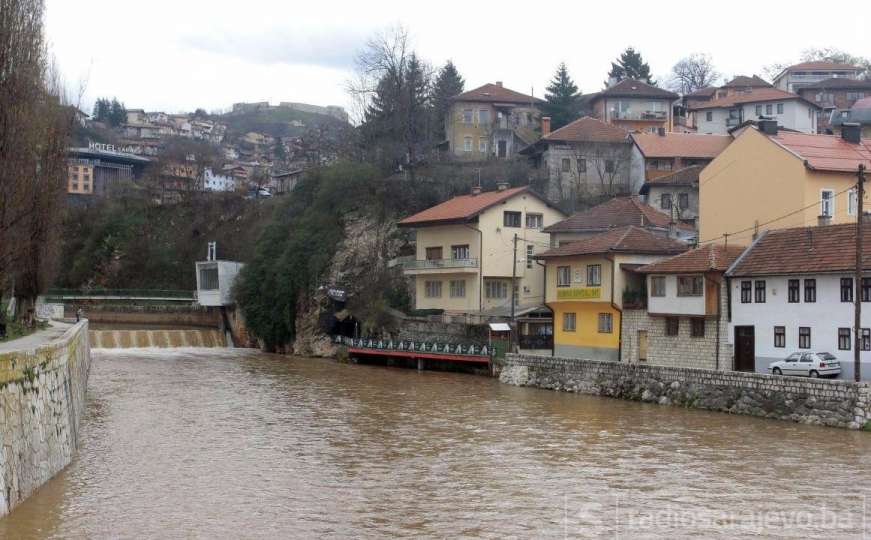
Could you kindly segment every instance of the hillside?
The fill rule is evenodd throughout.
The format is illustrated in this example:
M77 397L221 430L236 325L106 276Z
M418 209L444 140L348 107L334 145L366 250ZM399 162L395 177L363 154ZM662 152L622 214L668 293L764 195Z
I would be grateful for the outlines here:
M349 127L349 124L329 116L281 107L274 107L266 110L238 113L231 113L212 117L216 121L227 125L227 137L232 140L251 132L267 134L273 137L297 137L302 136L308 131L315 128L326 128L331 131ZM293 125L299 122L303 125Z

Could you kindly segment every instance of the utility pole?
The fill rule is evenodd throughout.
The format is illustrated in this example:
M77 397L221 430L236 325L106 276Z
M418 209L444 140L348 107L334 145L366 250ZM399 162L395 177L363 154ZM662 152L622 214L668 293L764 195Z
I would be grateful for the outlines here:
M856 254L855 259L855 271L854 280L855 284L854 301L854 380L858 383L861 379L860 367L861 345L861 296L863 289L861 285L863 270L863 204L864 194L865 168L863 164L859 164L857 174L857 184L856 188L857 200Z
M515 324L515 315L516 293L516 273L517 251L517 246L518 236L515 232L513 240L513 252L512 275L511 309L510 310L511 316L512 332L510 332L511 338L509 343L514 344L514 335L516 331Z

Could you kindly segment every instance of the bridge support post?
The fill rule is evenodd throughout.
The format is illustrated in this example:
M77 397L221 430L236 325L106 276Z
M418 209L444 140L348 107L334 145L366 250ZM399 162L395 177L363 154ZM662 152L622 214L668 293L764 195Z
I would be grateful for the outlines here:
M418 358L417 361L417 370L419 371L423 371L425 366L424 367L424 362L425 362L423 358Z

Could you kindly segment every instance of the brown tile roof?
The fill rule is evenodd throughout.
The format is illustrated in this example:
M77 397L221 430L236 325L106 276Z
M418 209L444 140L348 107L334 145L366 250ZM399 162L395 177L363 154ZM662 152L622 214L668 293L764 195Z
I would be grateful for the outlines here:
M697 90L686 95L685 97L709 97L715 94L718 88L714 86L709 86Z
M616 252L642 254L675 254L685 251L687 247L685 243L658 235L640 227L629 225L595 235L585 239L567 243L555 248L550 249L537 256L537 258L547 258L568 256L598 254Z
M714 271L725 272L729 267L745 250L745 246L725 246L717 244L708 244L704 246L688 251L679 255L638 268L635 272L644 273L694 273Z
M579 142L623 142L628 140L628 132L623 129L604 122L598 119L585 116L574 121L542 137L543 140L550 141Z
M638 133L630 135L645 158L669 158L673 157L702 158L714 159L734 140L730 135L715 135L684 133L666 133L665 135Z
M798 89L800 93L807 90L834 89L871 89L871 80L866 80L850 79L842 77L838 77L836 78L829 78L815 83L809 84Z
M738 87L758 87L762 88L767 87L772 87L772 85L763 79L754 74L752 77L738 75L730 81L723 85L723 88Z
M465 92L450 98L454 101L490 102L523 104L538 103L542 102L541 99L526 95L493 83L489 83L479 87Z
M810 62L804 62L787 67L784 71L813 69L820 70L855 70L860 68L851 64L830 62L826 61L812 61Z
M600 92L598 97L643 97L675 100L679 98L678 94L657 87L638 80L630 79L626 79Z
M698 186L700 172L705 167L698 165L680 169L670 174L662 176L649 180L642 185L640 192L643 195L649 193L650 187L657 186Z
M855 223L835 225L772 230L766 232L754 243L729 272L733 276L777 275L851 271L855 268ZM871 270L871 242L864 242L863 270ZM871 224L864 224L864 236L871 239Z
M781 131L776 135L768 138L803 160L810 169L840 172L855 172L861 162L867 169L871 170L871 140L862 140L857 144L848 142L839 136L831 135L823 135Z
M428 225L443 223L453 223L467 221L489 208L522 193L528 193L538 198L541 198L526 186L506 189L502 191L494 191L484 192L477 195L470 194L454 197L437 205L405 218L397 224L401 227L408 227Z
M806 100L798 95L775 88L755 88L748 92L744 92L730 95L722 98L700 103L692 107L692 110L700 110L714 108L728 108L740 104L774 101L799 100L807 102L816 107L816 105Z
M671 220L670 216L657 210L650 206L641 202L638 198L634 197L618 197L596 206L585 211L576 213L564 220L545 228L544 232L552 233L559 232L590 232L603 231L614 228L632 225L648 228L667 228ZM691 230L691 227L681 224L675 224L679 228Z

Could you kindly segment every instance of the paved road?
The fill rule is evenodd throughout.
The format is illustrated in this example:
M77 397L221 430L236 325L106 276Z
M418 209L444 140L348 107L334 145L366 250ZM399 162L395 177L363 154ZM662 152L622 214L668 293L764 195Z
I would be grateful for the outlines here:
M33 334L7 342L0 343L0 353L9 352L19 350L28 350L36 348L60 337L73 325L56 321L50 321L47 329L37 331Z

